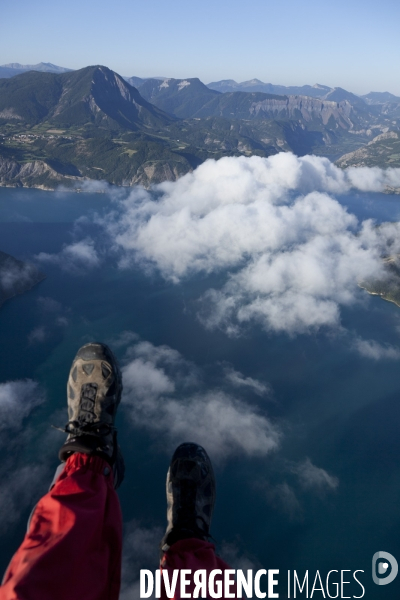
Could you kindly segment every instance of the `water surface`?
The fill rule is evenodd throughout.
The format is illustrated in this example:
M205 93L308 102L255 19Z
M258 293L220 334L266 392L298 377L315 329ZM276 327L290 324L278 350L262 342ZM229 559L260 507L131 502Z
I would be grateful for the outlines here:
M47 278L29 292L6 303L0 310L1 344L0 381L28 378L37 379L47 392L47 403L33 413L26 425L34 431L28 448L20 451L26 461L57 467L56 449L64 437L56 432L47 439L48 420L56 411L61 425L66 417L65 385L71 361L78 347L90 339L109 341L128 329L156 345L167 344L208 373L204 386L213 385L212 370L227 362L246 376L269 382L273 389L273 401L252 396L249 400L282 426L284 433L281 452L266 458L237 457L217 465L218 499L212 532L217 541L234 544L240 554L248 556L258 568L303 569L365 569L369 591L370 563L373 553L382 549L400 557L399 526L400 458L400 382L398 361L372 361L353 353L341 336L314 335L292 338L282 335L269 335L255 327L240 338L230 340L223 333L206 331L196 318L196 299L216 281L202 276L178 285L165 282L158 275L146 276L139 268L121 272L112 261L104 267L79 277L48 263L44 268ZM48 193L37 190L17 190L0 188L0 249L22 259L32 260L40 252L57 252L73 239L73 222L79 217L108 209L110 200L103 194ZM127 465L127 477L119 493L126 523L135 518L145 527L164 526L165 510L164 483L169 457L150 434L133 428L127 419L119 418L119 431ZM363 338L399 345L400 309L375 297L366 297L365 305L342 311L342 325ZM361 219L394 220L400 218L400 197L356 193L340 197L340 201ZM339 479L339 487L331 493L300 488L289 466L307 458ZM29 508L18 521L6 530L0 550L0 570L4 568L22 536ZM40 310L40 297L51 298L62 305L62 313L68 321L68 327L56 325L54 314ZM395 598L400 585L396 582L379 590L379 598ZM48 333L42 342L29 342L33 329L43 326ZM295 491L295 499L281 501L285 484ZM91 236L100 234L96 228L88 225ZM117 356L123 358L123 349L116 348ZM47 450L41 445L41 440L46 438Z

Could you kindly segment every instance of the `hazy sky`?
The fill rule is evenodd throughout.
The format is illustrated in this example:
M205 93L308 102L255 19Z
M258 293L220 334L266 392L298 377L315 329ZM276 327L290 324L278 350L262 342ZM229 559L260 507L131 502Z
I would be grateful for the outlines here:
M66 3L55 3L49 0L1 0L0 64L12 62L31 64L43 61L77 69L92 64L103 64L126 76L141 76L198 77L205 82L231 78L240 81L256 78L276 84L292 85L321 83L333 86L340 86L360 94L372 91L388 91L400 95L400 79L397 72L400 59L400 38L398 28L400 17L400 3L396 0L337 0L333 3L311 0L287 0L283 3L269 0L254 0L246 3L238 0L203 0L199 2L184 0L118 0L70 0Z

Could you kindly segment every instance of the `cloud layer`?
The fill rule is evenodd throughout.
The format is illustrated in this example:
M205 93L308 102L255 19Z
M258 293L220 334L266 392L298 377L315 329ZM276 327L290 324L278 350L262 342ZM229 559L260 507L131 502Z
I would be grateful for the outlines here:
M356 284L365 278L384 277L381 256L400 252L400 225L387 223L377 227L371 220L361 223L330 195L343 193L354 187L361 190L382 190L400 180L400 169L358 169L340 170L327 159L313 156L297 157L286 152L266 159L258 157L224 158L218 161L208 161L176 182L166 182L149 191L137 188L124 200L117 200L116 211L99 221L112 237L113 243L122 253L120 263L123 268L137 262L145 268L156 268L165 278L175 282L196 274L221 273L221 287L209 290L202 299L201 319L207 327L224 329L231 334L237 334L246 323L258 321L266 330L293 334L314 331L324 327L338 327L340 323L340 307L358 302L365 295Z
M18 292L19 289L24 287L33 285L37 279L38 273L36 268L32 264L18 262L10 256L10 260L4 260L0 266L0 291L4 290L4 292L13 293Z
M374 340L364 340L359 338L355 338L353 345L354 349L363 356L374 360L387 359L396 360L400 360L400 350L392 345L387 344L383 345L378 342Z
M238 398L226 388L203 389L200 370L186 360L175 350L167 346L155 346L148 342L138 341L128 349L125 364L122 369L124 385L124 400L121 409L127 412L134 426L156 433L163 441L165 449L169 452L178 444L189 440L203 445L214 459L222 459L239 454L250 456L265 456L278 447L281 435L278 427L269 420L264 411ZM223 380L228 387L235 388L239 385L248 387L258 396L269 391L269 386L251 378L246 378L240 373L230 368L227 378L224 373Z
M83 274L88 269L92 269L98 267L101 261L100 257L95 247L94 242L90 237L79 241L64 245L63 249L57 254L51 254L43 252L39 253L34 257L40 262L54 264L66 271L76 274Z
M300 463L293 465L292 470L298 477L300 484L306 489L313 490L319 492L332 491L338 488L339 482L338 478L330 474L325 470L313 464L309 458Z

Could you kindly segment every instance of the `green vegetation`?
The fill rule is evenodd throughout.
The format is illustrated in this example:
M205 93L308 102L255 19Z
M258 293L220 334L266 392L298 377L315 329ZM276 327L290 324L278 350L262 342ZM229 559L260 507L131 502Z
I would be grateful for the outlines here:
M62 85L58 75L50 73L28 72L12 78L0 80L0 115L4 123L10 119L22 121L26 124L35 124L47 117L51 109L58 101L62 92Z
M197 79L160 81L151 79L141 83L140 92L117 74L102 65L59 74L40 72L27 72L9 79L0 80L0 185L39 186L51 189L60 184L73 185L85 178L106 180L117 185L141 184L146 186L168 179L173 180L210 158L218 159L223 156L269 156L281 151L292 151L300 156L309 153L324 155L334 159L357 150L370 152L369 166L377 163L377 155L384 165L399 165L400 147L398 135L394 133L376 146L364 146L371 138L371 131L363 127L369 119L377 132L382 130L375 113L362 99L356 98L352 106L353 94L338 89L329 93L336 99L324 106L320 99L301 96L281 96L259 92L238 92L220 93L205 86ZM395 104L389 116L387 106L384 119L392 118L400 108ZM358 154L351 164L360 164Z

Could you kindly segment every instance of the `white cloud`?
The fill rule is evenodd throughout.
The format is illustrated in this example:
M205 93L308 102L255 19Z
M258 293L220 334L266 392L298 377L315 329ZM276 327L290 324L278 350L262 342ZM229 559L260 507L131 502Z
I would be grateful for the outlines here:
M16 431L21 428L23 421L30 413L33 409L43 403L45 399L44 395L37 382L29 379L24 380L10 381L0 384L0 432ZM0 446L4 439L4 435L0 440Z
M260 410L240 400L220 389L199 391L201 375L194 365L185 360L177 351L165 346L156 347L148 342L139 342L128 349L126 363L122 369L124 385L124 400L122 406L135 426L154 432L162 438L165 449L169 451L176 445L185 441L192 441L203 445L214 459L223 459L233 455L242 454L249 456L264 456L278 447L280 440L280 431Z
M114 348L119 348L128 346L130 344L139 340L139 336L135 333L131 331L123 331L120 335L110 340L110 345Z
M271 393L271 386L256 379L249 377L245 377L241 372L237 371L232 368L226 368L225 372L226 378L233 386L238 387L246 387L250 389L258 395L262 396Z
M54 264L59 266L64 270L77 274L82 274L88 269L96 268L100 265L101 261L99 254L95 247L94 242L91 238L87 238L67 245L64 245L63 249L57 254L51 254L43 252L39 253L35 257L39 262Z
M312 493L320 499L324 498L327 493L335 491L339 485L339 479L322 468L315 466L309 458L299 462L295 462L279 459L278 455L274 470L270 467L271 480L260 478L254 481L253 486L260 489L265 495L266 500L271 507L276 510L284 513L292 520L302 520L304 516L304 506L302 500L304 493ZM289 473L291 475L291 483L285 480ZM280 481L282 474L284 479Z
M389 168L384 170L377 167L349 167L345 172L348 180L353 187L362 191L373 191L377 192L385 190L386 186L393 187L400 187L400 169L396 168Z
M184 403L174 400L162 403L161 412L163 418L169 427L169 436L173 439L183 441L193 441L202 445L213 455L224 458L230 455L242 454L249 456L264 456L273 450L277 449L280 437L278 430L273 426L269 420L255 409L241 401L222 392L212 391L194 396Z
M235 334L235 327L251 320L257 320L267 330L291 333L304 333L310 330L317 330L324 326L335 327L340 326L340 307L358 302L362 297L356 283L364 278L385 277L381 255L391 250L398 252L400 228L396 223L374 228L371 222L365 222L357 235L344 228L330 233L317 231L305 241L285 249L281 248L278 252L266 253L254 257L238 272L230 277L221 290L211 290L203 296L202 320L209 327L230 328Z
M319 492L330 491L337 489L339 482L338 478L330 474L325 470L314 465L308 457L305 461L292 466L292 472L297 475L300 483L304 488L314 490Z
M376 341L372 340L364 340L359 338L354 341L353 345L354 349L358 352L363 356L375 360L385 359L400 360L400 349L392 346L388 344L383 345Z
M258 321L266 330L293 334L340 326L340 307L358 302L366 294L356 286L359 280L384 276L381 256L400 251L400 224L385 224L377 228L371 220L361 223L333 198L329 194L343 193L351 188L381 190L399 177L400 170L339 170L328 159L314 156L296 157L289 153L282 153L267 159L257 157L224 158L218 161L210 160L175 182L165 182L154 187L152 192L137 187L126 199L116 202L119 208L102 220L98 219L122 253L120 265L125 267L138 262L146 269L157 268L166 279L177 282L183 278L198 274L221 273L224 279L219 289L210 290L203 297L202 322L209 327L219 327L234 335L248 322Z
M8 293L14 293L26 286L32 285L33 283L37 281L38 271L34 265L17 261L11 256L2 260L0 266L0 291L3 290Z
M175 390L175 384L165 373L163 369L156 367L154 363L149 361L144 361L141 357L133 360L123 368L124 388L132 391L133 394L141 399L143 403L154 398L158 399L160 395L173 393Z
M155 346L149 342L137 340L135 344L128 347L126 351L126 357L129 361L124 368L124 385L134 387L137 395L145 401L149 398L156 398L163 395L173 394L176 389L176 383L183 389L196 384L198 376L198 370L194 364L187 361L181 356L179 352L165 345ZM123 336L125 340L130 337L133 341L133 336L125 332Z

